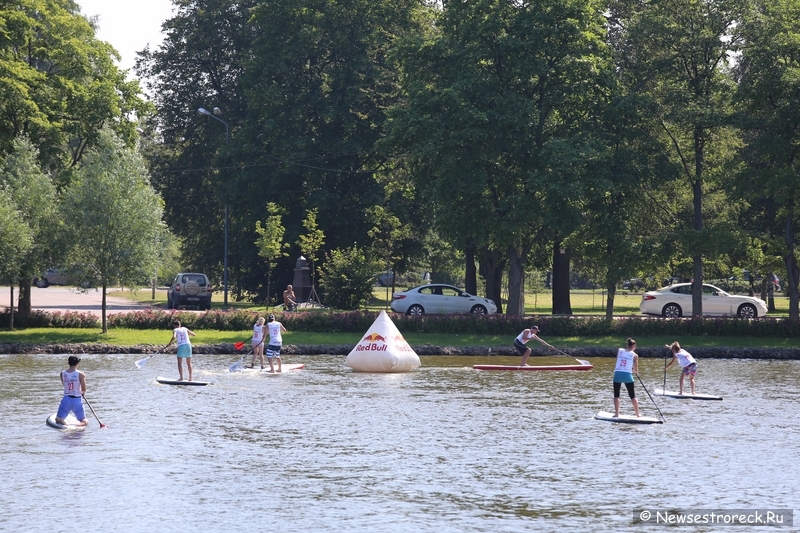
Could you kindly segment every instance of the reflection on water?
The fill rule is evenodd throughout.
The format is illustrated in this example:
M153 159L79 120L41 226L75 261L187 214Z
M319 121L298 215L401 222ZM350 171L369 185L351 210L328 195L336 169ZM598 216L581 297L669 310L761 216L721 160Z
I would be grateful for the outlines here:
M517 364L517 358L423 357L420 370L405 374L366 374L351 372L340 356L290 357L287 362L306 362L306 369L275 377L226 371L234 356L195 356L195 378L213 382L211 386L184 388L156 384L154 377L176 375L174 356L153 357L141 371L134 367L135 355L86 355L80 367L88 375L88 397L107 429L101 429L89 410L90 428L66 434L47 427L44 422L60 401L59 372L67 356L0 355L5 386L3 405L8 422L0 440L6 479L0 497L0 530L42 532L82 530L95 531L403 531L593 531L629 527L634 508L793 508L800 483L800 424L796 407L800 398L800 361L700 360L697 391L723 395L723 403L655 398L668 423L660 426L630 426L592 420L599 409L611 410L612 360L593 360L594 370L581 372L480 372L470 368L476 363ZM663 383L663 360L642 360L641 374L649 391ZM659 415L637 382L643 414ZM677 387L678 372L670 368L667 387ZM565 363L563 358L542 360L550 364ZM633 410L623 397L623 413Z

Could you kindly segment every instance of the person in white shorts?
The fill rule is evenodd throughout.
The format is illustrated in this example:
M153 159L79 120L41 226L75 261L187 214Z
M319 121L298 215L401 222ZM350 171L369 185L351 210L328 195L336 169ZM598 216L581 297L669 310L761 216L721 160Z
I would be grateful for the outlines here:
M275 369L273 363L273 356L277 361L278 367L277 372L282 372L280 352L282 345L282 337L281 332L288 332L281 323L276 321L274 315L270 314L268 317L268 321L267 325L269 336L269 344L266 350L266 356L270 365L270 372L274 373Z

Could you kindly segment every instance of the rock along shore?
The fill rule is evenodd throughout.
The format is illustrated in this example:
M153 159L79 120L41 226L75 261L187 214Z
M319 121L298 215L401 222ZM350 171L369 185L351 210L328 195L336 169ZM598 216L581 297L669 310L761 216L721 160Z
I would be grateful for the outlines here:
M0 354L155 354L164 346L156 345L145 345L123 346L93 343L37 344L15 343L0 344ZM800 348L751 348L701 347L693 348L687 345L693 356L702 359L754 359L777 360L800 360ZM479 346L465 347L422 345L413 345L413 349L419 355L478 356L518 356L517 350L510 346ZM557 352L551 350L532 347L532 356L549 356L566 355L586 359L602 357L616 357L617 347L588 347L566 348ZM282 353L289 355L348 355L355 345L291 345L283 345ZM193 345L193 354L245 354L251 351L249 347L237 351L232 344ZM666 348L641 347L636 352L643 358L664 358L670 355ZM164 353L176 353L174 344Z

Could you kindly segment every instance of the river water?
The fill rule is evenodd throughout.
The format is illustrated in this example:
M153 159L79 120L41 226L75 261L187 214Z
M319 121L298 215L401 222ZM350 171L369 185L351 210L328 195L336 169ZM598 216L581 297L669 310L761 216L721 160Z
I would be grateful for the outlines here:
M90 424L86 431L64 432L47 427L44 419L56 409L61 395L58 371L65 367L66 355L1 355L0 360L6 428L0 435L0 452L5 476L0 493L0 531L28 532L259 531L438 532L601 531L629 529L638 509L799 509L800 479L800 361L700 360L697 381L698 391L724 396L722 403L654 398L667 421L664 425L634 426L592 420L598 410L613 410L611 389L612 359L595 359L593 370L577 372L491 372L471 370L473 364L518 364L518 358L423 356L420 370L404 374L367 374L350 371L342 356L291 356L285 362L306 364L306 369L279 376L226 372L234 356L194 356L195 378L213 382L208 387L178 387L156 384L155 376L177 377L174 356L153 356L140 371L133 363L142 355L85 355L81 367L88 379L87 397L106 428L102 429L87 407ZM640 373L649 391L662 384L664 360L641 360ZM643 415L659 416L657 410L637 381ZM565 364L566 358L536 358L532 364ZM677 388L678 371L671 368L667 388ZM633 413L623 388L623 413ZM718 531L719 527L705 526L681 530Z

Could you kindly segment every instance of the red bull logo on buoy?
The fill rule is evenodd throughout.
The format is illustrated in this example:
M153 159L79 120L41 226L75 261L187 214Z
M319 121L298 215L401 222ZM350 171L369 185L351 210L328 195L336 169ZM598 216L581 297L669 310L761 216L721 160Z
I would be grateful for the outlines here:
M359 345L355 349L355 351L373 351L375 352L386 351L388 347L386 343L386 338L378 333L369 333L364 337Z

